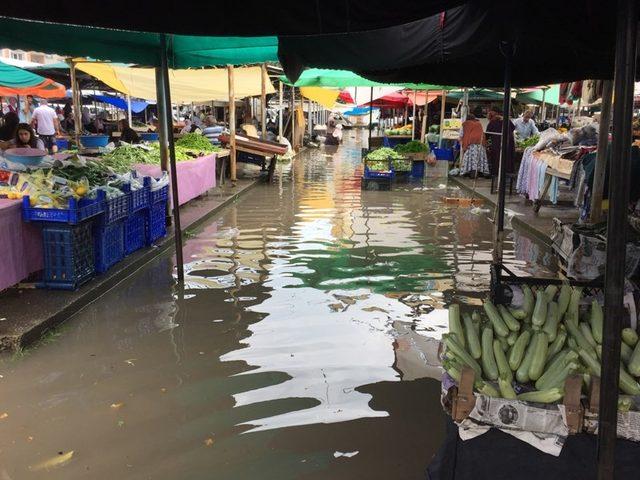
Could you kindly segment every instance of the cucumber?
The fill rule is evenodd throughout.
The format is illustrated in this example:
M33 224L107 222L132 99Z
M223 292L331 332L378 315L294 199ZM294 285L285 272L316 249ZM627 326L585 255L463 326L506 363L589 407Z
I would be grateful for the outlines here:
M443 339L445 346L453 352L461 362L473 369L477 377L480 378L482 374L482 370L480 366L476 360L463 348L457 340L457 337L454 335L448 334L443 335Z
M590 324L593 337L598 344L602 344L603 320L603 312L601 307L597 300L593 300L591 309Z
M579 326L581 332L589 344L590 344L595 350L598 345L592 334L592 330L587 323L583 322L580 322Z
M624 343L628 346L632 348L638 343L638 335L634 329L630 328L626 328L622 330L622 339Z
M500 393L492 385L482 380L478 380L474 385L477 391L486 396L497 398L500 398Z
M630 374L626 370L623 364L621 364L620 367L619 385L621 390L625 393L629 395L640 395L640 386L636 380L632 378Z
M464 330L466 338L466 343L468 347L468 350L472 357L476 360L480 359L481 355L481 350L480 341L471 317L468 313L463 314Z
M526 313L525 321L530 321L532 313L533 313L534 305L535 300L534 299L533 293L528 285L524 284L522 290L524 295L524 299L522 309Z
M572 290L570 286L566 284L563 284L560 289L560 293L558 297L558 312L560 317L564 316L567 310L570 300Z
M544 367L548 348L548 341L545 333L541 332L541 333L536 334L536 344L532 360L529 369L529 375L530 380L534 381L538 380L544 371Z
M553 403L557 402L563 398L564 394L564 389L556 388L542 391L534 391L521 394L517 396L517 400L538 403Z
M633 353L633 349L627 344L623 341L621 344L621 358L626 366L627 365L628 365L630 360Z
M494 356L493 343L493 330L489 327L484 327L482 334L482 356L481 360L484 377L488 380L496 380L498 377L498 370Z
M578 353L583 362L588 369L590 374L600 377L601 373L601 368L600 364L596 358L588 352L582 349L579 349Z
M493 303L488 299L486 299L483 305L485 311L495 331L496 335L503 337L507 337L509 333L509 330L501 317L499 312Z
M508 329L512 332L518 332L520 329L520 323L515 319L504 305L498 305L498 309L501 316Z
M558 287L555 285L549 285L545 288L544 293L547 299L547 303L553 301L558 291Z
M531 333L525 329L519 336L510 352L508 362L509 360L509 365L512 371L517 371L523 359L525 354L525 350L529 343L531 337Z
M543 291L538 291L536 294L536 301L535 306L533 311L532 320L533 325L538 327L542 326L545 322L547 318L547 312L548 306L546 297Z
M547 317L544 325L542 330L546 333L549 343L553 342L557 335L558 326L560 318L558 312L558 304L552 301L548 305Z
M451 334L455 334L458 341L464 349L466 346L464 333L460 319L460 306L457 304L451 304L449 307L449 331Z
M548 359L554 356L562 350L565 344L567 336L566 330L563 328L559 329L555 339L549 347L548 354Z
M499 376L506 376L511 382L513 375L506 358L505 354L500 345L499 339L498 341L497 339L493 341L493 350L494 356L498 371Z
M518 309L510 308L508 309L511 315L516 319L521 321L526 319L527 315L525 311L522 309Z
M516 399L517 397L515 392L512 386L512 376L507 377L507 376L500 375L498 379L498 383L501 394L503 398L508 399Z
M575 340L579 348L588 352L594 357L597 355L594 348L587 340L582 333L576 320L576 323L570 322L566 322L566 327L569 333Z
M630 359L628 365L628 370L630 374L636 377L640 376L640 340L636 345L633 351Z
M516 378L519 383L523 384L529 382L529 370L532 362L536 347L537 341L537 335L534 335L530 341L527 350L523 359L519 367L516 372Z
M517 332L511 332L507 338L507 342L510 347L512 347L515 343L518 337L518 336Z

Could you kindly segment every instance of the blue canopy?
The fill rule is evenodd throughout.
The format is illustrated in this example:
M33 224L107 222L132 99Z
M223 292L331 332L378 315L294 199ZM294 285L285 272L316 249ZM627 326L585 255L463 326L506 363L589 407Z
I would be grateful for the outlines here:
M348 116L357 116L364 115L368 114L371 109L371 107L367 106L365 107L355 107L352 109L344 112L343 115ZM374 108L375 111L378 108Z
M113 96L99 95L93 95L92 98L100 102L107 103L116 107L123 110L127 110L128 108L126 100L118 97ZM133 113L139 113L145 110L148 105L147 101L135 100L131 100L131 109Z

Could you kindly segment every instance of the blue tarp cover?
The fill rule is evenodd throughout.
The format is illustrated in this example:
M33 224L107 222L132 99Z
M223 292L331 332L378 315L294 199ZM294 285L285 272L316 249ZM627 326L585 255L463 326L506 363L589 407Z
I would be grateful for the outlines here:
M352 109L344 112L343 115L348 116L356 116L365 115L369 113L371 107L356 107ZM376 108L373 109L376 110Z
M126 110L128 109L126 100L118 97L101 95L93 95L92 97L97 101L110 104L120 109ZM133 113L139 113L145 110L148 105L147 101L135 100L131 100L131 108Z

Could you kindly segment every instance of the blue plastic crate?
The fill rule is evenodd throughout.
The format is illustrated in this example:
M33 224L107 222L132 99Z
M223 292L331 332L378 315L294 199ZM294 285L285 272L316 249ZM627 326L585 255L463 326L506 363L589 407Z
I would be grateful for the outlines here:
M97 197L94 199L83 198L78 201L72 197L69 201L69 208L65 209L59 209L37 208L31 207L29 196L23 197L23 220L26 222L34 221L64 223L75 225L86 219L93 217L102 213L104 208L105 194L103 191L98 191Z
M169 186L165 184L165 186L157 190L150 190L149 195L149 204L150 206L156 203L166 201L168 198L168 194Z
M124 193L123 195L109 199L104 200L104 209L103 213L100 217L100 223L104 225L108 225L121 220L129 214L130 210L130 201L131 193Z
M380 171L371 171L365 164L364 179L373 179L377 178L392 179L395 177L395 173L392 167L389 171L382 172Z
M147 211L146 222L146 244L151 245L157 240L166 236L167 231L166 224L166 209L167 201L162 202L158 202L151 205Z
M454 150L449 148L435 148L432 150L437 160L444 160L453 161L455 157L454 156Z
M145 210L138 210L138 211L130 214L124 221L124 254L128 255L136 251L145 246L145 237L146 239L145 231L146 219L149 213Z
M44 273L43 281L37 286L46 288L70 290L74 290L93 277L95 272L93 231L93 222L89 221L76 225L52 224L45 224L42 229L43 235Z
M95 272L100 273L105 272L115 264L124 258L124 221L118 221L109 224L96 223L94 229L95 253Z
M130 205L129 212L132 213L148 207L149 205L150 193L151 177L144 177L143 182L143 188L136 190L131 190L130 184L125 185L124 191L130 193Z
M412 164L411 177L416 178L423 178L425 173L425 161L421 160L416 160L412 162Z

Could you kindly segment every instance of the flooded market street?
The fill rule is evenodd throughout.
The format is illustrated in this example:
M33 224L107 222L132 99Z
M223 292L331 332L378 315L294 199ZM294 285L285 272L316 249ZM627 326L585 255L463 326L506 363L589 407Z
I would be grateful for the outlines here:
M399 185L391 192L360 191L362 132L350 131L335 155L322 149L304 151L292 165L281 165L273 185L260 184L185 240L185 290L175 287L171 254L161 256L79 313L35 349L0 362L0 479L224 479L421 479L444 437L445 417L441 409L437 341L447 327L446 305L455 297L457 301L478 304L488 290L493 228L487 213L443 204L443 180ZM519 232L509 232L505 255L506 264L518 274L554 275L555 263L547 248ZM67 458L65 464L45 470L44 461Z

